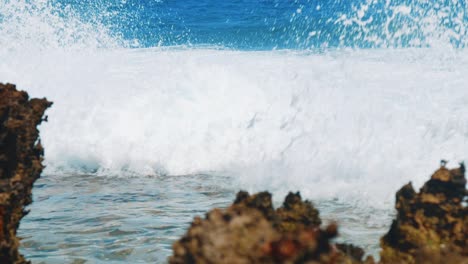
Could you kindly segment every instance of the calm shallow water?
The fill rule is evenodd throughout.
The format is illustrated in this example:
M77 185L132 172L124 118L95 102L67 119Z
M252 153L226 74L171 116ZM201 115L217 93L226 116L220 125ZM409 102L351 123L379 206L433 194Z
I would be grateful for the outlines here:
M36 184L34 190L34 204L30 206L31 212L21 223L19 234L22 239L22 253L35 263L165 263L170 255L172 243L184 234L194 216L203 214L211 208L228 206L234 198L236 190L230 188L232 182L230 178L218 176L202 175L147 177L113 177L82 175L65 176L53 175L44 175ZM368 252L375 254L378 247L378 238L387 230L390 219L388 212L361 208L330 200L316 202L326 223L330 219L339 219L342 227L342 240L356 243L366 248Z

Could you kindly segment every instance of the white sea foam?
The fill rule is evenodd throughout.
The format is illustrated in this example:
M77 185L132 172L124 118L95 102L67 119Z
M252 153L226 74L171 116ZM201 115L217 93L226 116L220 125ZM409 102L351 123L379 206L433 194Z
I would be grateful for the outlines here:
M156 49L125 49L100 26L83 23L72 15L66 17L32 7L21 0L31 16L3 16L0 31L0 81L14 83L34 96L45 96L56 103L48 112L49 122L41 125L42 142L46 149L46 173L93 173L100 175L190 174L207 172L232 175L238 179L237 187L252 190L274 190L282 195L289 190L300 190L308 198L335 197L367 200L377 206L376 201L389 202L398 187L412 179L419 186L436 167L441 158L456 162L466 159L468 147L468 67L468 55L465 51L436 47L426 49L338 50L322 53L283 51L258 52L178 48ZM8 2L0 3L0 10L14 14L21 5Z
M455 162L467 158L468 114L468 70L465 66L468 58L463 52L454 52L448 57L432 54L433 50L395 50L339 51L322 54L301 54L290 52L249 52L206 50L162 50L149 49L103 51L92 53L51 52L21 61L3 60L2 65L10 71L0 71L0 80L16 83L36 96L46 96L55 103L49 113L49 122L40 127L46 152L47 172L75 170L105 174L133 173L138 174L187 174L211 171L236 175L242 187L251 189L300 190L308 196L332 196L342 193L374 197L383 195L388 199L398 186L412 179L421 184L442 157Z
M117 38L112 36L106 26L105 26L96 19L89 19L90 21L85 23L77 12L68 6L53 6L53 1L43 0L36 1L26 0L0 0L0 41L1 53L10 52L15 52L28 56L47 50L61 49L64 50L77 50L115 47L124 45L125 43Z

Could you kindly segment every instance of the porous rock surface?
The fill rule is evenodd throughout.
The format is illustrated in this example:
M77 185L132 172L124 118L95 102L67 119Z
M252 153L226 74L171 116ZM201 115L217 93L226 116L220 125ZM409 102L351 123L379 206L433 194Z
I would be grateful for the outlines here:
M411 182L403 187L396 193L396 203L397 217L393 222L389 231L381 240L382 251L380 255L382 263L468 263L468 208L465 203L467 196L465 172L465 166L462 162L459 168L450 170L445 167L444 161L442 165L422 187L419 193L414 192Z
M309 201L303 201L299 193L290 193L286 198L281 208L273 209L271 193L263 192L253 195L243 192L239 192L232 206L226 209L215 209L209 212L204 219L196 217L186 235L173 245L174 253L170 260L171 264L192 263L359 263L359 260L345 254L329 241L338 235L337 225L332 224L324 228L320 227L321 221L319 213Z
M5 85L0 83L0 263L30 263L18 252L19 241L16 234L20 221L27 213L24 207L32 202L31 192L34 182L38 179L43 168L42 162L43 150L39 140L39 132L37 127L43 120L43 115L46 109L53 104L44 99L29 99L28 93L21 91L17 91L15 86L10 84Z
M363 263L375 263L372 257L363 258L365 253L361 248L348 244L335 244L330 240L338 235L337 227L334 223L322 229L319 213L310 202L302 200L299 194L289 193L281 207L275 210L272 205L271 194L264 192L253 195L243 192L239 192L233 204L226 209L215 209L209 212L204 219L197 217L184 237L173 245L173 255L169 260L171 264L194 263ZM410 183L402 187L396 194L396 205L397 215L388 232L381 240L380 264L403 263L407 264L426 263L468 264L468 226L467 195L465 173L465 167L462 163L459 168L450 170L443 164L417 194Z

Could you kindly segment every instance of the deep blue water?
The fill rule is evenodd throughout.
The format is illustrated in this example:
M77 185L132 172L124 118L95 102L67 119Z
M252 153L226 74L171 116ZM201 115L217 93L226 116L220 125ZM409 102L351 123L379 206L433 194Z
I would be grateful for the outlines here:
M255 50L286 49L313 49L343 47L363 48L386 47L431 46L434 39L442 39L457 47L464 46L466 41L467 7L465 0L443 0L427 1L405 0L388 1L350 0L224 0L97 0L54 0L54 7L60 12L72 10L86 20L102 24L111 29L112 34L126 40L128 46L139 47L170 46L178 45L191 46L209 45L225 48Z

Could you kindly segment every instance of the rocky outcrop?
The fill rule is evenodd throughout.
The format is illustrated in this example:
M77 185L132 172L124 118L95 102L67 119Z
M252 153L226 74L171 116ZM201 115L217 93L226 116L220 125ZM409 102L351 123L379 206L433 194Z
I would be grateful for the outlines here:
M446 168L444 161L441 168L434 173L429 181L424 184L419 193L415 191L410 183L402 187L396 194L396 203L397 217L393 222L389 231L381 240L382 249L381 254L381 262L386 263L468 263L468 207L463 204L467 196L465 173L465 165L461 164L459 168L450 170Z
M173 246L174 252L170 260L171 264L194 263L366 263L370 264L376 262L370 257L363 261L365 253L361 248L348 244L335 244L330 241L339 234L335 223L321 229L319 213L310 202L302 200L299 193L289 193L281 207L275 210L272 205L271 194L264 192L253 195L243 192L239 192L233 204L226 209L215 209L209 212L204 219L196 218L186 235ZM448 170L443 163L440 169L436 171L417 194L410 183L402 187L396 194L397 217L393 222L389 231L381 240L381 264L405 263L429 263L468 264L468 217L465 167L462 163L459 168Z
M361 259L355 259L339 250L330 240L338 235L337 224L332 224L324 228L320 227L321 221L318 212L309 201L303 201L299 193L290 193L286 198L282 207L275 210L272 204L271 194L266 192L250 195L245 192L239 192L233 204L228 209L215 209L209 212L204 219L197 217L185 236L173 245L174 253L169 262L173 264L186 263L318 263L358 263Z
M24 207L32 202L31 192L34 182L38 179L43 168L42 162L43 150L39 140L39 132L36 127L44 120L43 115L46 109L51 106L51 103L44 99L29 99L28 94L22 91L17 91L14 85L8 84L4 85L0 83L0 263L28 263L18 251L19 241L16 234L20 221L27 213Z

